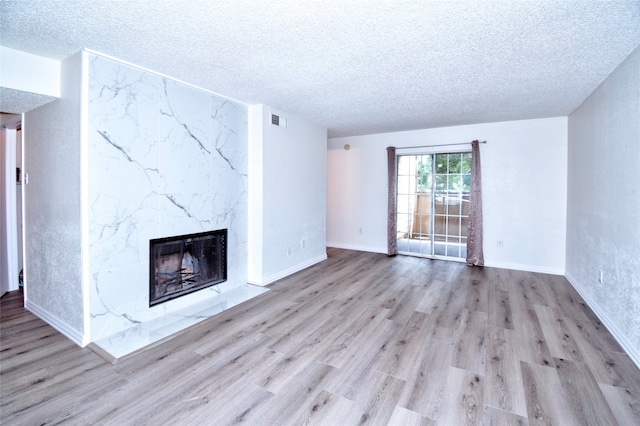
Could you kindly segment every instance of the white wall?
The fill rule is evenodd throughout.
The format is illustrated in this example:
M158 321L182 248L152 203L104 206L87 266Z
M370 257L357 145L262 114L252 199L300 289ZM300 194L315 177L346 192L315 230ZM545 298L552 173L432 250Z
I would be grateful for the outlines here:
M0 86L6 88L21 91L41 94L54 97L60 97L60 74L61 62L55 60L0 46Z
M250 258L249 279L251 283L264 285L326 259L326 129L275 109L260 105L250 108L250 177ZM288 123L285 128L270 125L271 113L277 114Z
M264 232L263 221L263 149L264 129L266 125L264 118L265 107L261 105L254 105L248 107L248 164L249 168L248 179L249 190L248 199L248 208L250 213L248 219L248 282L261 285L263 281L263 236Z
M25 114L23 122L24 158L24 172L29 174L29 182L23 184L25 211L25 300L26 306L78 343L81 343L84 326L82 279L80 208L80 131L81 55L76 54L62 62L61 98Z
M570 116L568 121L569 137L567 240L567 257L566 276L582 294L603 321L640 365L640 125L640 48L637 48ZM599 282L600 270L603 274L603 283Z
M489 266L563 274L565 261L567 127L567 117L492 123L328 139L327 238L329 246L386 253L387 172L386 171L386 146L405 147L466 142L460 146L446 147L443 151L471 150L468 142L476 139L489 141L480 147L482 166L485 264ZM496 244L497 239L504 240L504 248L498 248ZM399 150L398 154L410 154L417 150ZM344 144L350 144L350 150L344 150ZM433 152L437 149L426 149L421 152Z

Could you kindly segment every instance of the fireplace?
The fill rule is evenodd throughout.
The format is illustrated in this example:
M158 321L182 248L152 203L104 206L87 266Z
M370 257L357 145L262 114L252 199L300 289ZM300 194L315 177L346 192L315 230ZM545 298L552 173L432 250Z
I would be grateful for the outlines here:
M227 258L226 251L227 229L219 230L195 234L176 236L150 240L150 282L149 307L157 304L227 281Z

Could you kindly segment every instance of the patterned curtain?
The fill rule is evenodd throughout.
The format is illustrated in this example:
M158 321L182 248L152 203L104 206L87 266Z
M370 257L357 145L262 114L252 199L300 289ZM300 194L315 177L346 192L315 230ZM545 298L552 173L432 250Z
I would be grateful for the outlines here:
M397 172L396 151L396 147L388 147L387 150L388 176L388 201L387 234L387 254L390 256L394 256L398 254L397 243L396 201L397 183Z
M479 148L479 141L476 140L472 142L472 155L471 174L469 219L468 230L466 263L469 265L484 266L483 249L482 205L481 186L481 168Z

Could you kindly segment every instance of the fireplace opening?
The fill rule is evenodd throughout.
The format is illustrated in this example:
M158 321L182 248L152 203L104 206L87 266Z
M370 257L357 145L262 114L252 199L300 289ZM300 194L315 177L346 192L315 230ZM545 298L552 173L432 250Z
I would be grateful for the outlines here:
M227 280L227 260L226 251L227 229L208 232L163 238L150 240L150 288L149 307L190 293L195 291L221 283Z

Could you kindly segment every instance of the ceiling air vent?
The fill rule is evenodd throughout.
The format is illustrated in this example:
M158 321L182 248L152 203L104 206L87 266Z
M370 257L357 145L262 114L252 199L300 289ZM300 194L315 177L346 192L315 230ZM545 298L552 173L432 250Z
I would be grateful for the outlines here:
M271 125L281 127L287 127L287 123L286 119L281 117L278 115L272 113L271 116Z

